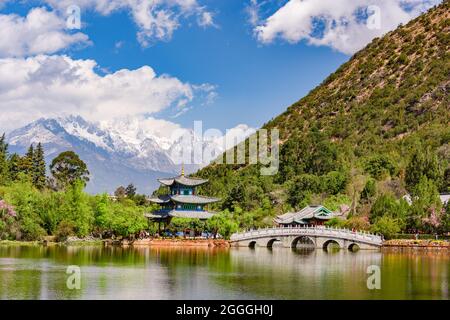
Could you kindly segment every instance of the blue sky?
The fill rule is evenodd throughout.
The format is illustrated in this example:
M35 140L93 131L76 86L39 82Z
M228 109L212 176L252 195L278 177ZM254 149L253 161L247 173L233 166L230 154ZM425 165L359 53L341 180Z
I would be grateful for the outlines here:
M301 1L215 0L206 1L178 0L181 6L167 5L161 0L161 8L175 21L176 27L161 36L155 36L146 19L138 21L136 8L118 0L101 0L95 5L88 0L80 0L82 26L81 30L65 30L55 22L55 28L41 32L55 33L63 39L63 44L56 49L49 45L39 49L11 36L18 44L12 48L0 42L0 59L17 59L13 62L22 66L24 59L34 59L37 55L54 56L66 56L75 61L90 59L96 62L95 71L100 78L123 69L133 71L145 66L151 67L158 77L167 75L192 89L192 97L184 99L185 92L174 98L169 98L147 111L139 106L129 114L167 120L183 127L191 127L194 120L203 120L204 126L224 130L242 124L258 127L283 111L306 94L349 58L353 52L362 47L374 37L394 28L400 22L405 22L439 1L405 0L414 4L413 8L405 9L404 1L392 0L397 6L378 1L355 0L350 8L348 0L343 0L338 11L335 7L337 2L310 0L304 2L316 1L317 5L309 14L310 21L303 16L306 10ZM15 15L14 26L25 23L18 18L25 18L33 8L43 8L46 14L51 14L61 21L65 21L64 2L46 1L5 1L0 13L5 19ZM335 29L342 33L340 38L334 37L333 29L341 18L351 19L354 13L377 1L387 22L380 28L371 31L358 17L353 24L346 23ZM57 114L57 108L49 109L44 105L34 104L20 114L41 108L34 117ZM78 109L89 118L89 112L83 109L94 103L83 97L84 106L77 106L75 102L66 108L72 113ZM0 108L7 110L13 102L2 99L0 82ZM11 107L9 123L21 115L16 113L17 107ZM27 81L26 85L31 95L36 94L36 87ZM34 100L44 101L56 98L44 96L40 93ZM145 31L145 43L136 36L141 31ZM111 6L111 10L97 7L99 2ZM212 21L199 22L206 12ZM101 120L102 114L98 112L91 119ZM207 90L195 89L202 85L207 86ZM110 108L128 108L111 104ZM188 3L190 7L186 10L183 3ZM137 7L139 0L131 0ZM107 119L109 113L101 109ZM48 65L41 62L41 69ZM171 96L165 90L162 95ZM70 91L73 98L73 86Z

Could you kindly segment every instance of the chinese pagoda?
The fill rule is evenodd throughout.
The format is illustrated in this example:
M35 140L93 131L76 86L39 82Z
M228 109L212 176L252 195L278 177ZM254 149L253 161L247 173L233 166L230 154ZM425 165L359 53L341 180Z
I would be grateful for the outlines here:
M173 217L206 220L212 217L215 213L209 212L206 208L208 204L214 203L220 201L220 199L202 196L197 194L196 187L200 186L208 182L208 180L186 177L184 174L184 168L183 168L180 176L172 178L158 179L161 184L169 188L169 193L161 196L150 198L149 201L161 205L160 209L145 216L155 222L163 222L167 224Z

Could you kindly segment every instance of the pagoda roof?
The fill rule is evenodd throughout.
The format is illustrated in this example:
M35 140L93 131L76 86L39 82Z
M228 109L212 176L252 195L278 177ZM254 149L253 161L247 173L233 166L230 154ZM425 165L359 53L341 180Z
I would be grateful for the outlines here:
M169 203L171 200L169 195L161 195L157 197L152 197L148 199L151 202L159 204Z
M303 224L307 224L307 220L314 218L322 220L329 220L334 216L332 211L323 206L308 206L297 212L292 212L281 215L276 217L274 221L279 224L289 224L294 223Z
M149 218L164 219L170 217L184 218L195 219L209 219L215 215L215 213L206 211L184 210L171 210L169 211L158 211L151 213L144 214L145 217Z
M174 195L169 197L175 202L190 204L205 204L214 203L220 201L220 199L216 198L212 198L203 196L195 195Z
M171 201L179 203L192 204L205 204L214 203L220 201L220 199L216 198L212 198L203 196L195 195L162 195L162 196L150 198L149 201L153 202L154 203L161 204L170 203Z
M206 179L194 178L185 177L186 176L182 175L172 178L162 178L157 180L162 184L167 186L171 186L175 183L181 184L187 186L198 186L204 184L208 182Z

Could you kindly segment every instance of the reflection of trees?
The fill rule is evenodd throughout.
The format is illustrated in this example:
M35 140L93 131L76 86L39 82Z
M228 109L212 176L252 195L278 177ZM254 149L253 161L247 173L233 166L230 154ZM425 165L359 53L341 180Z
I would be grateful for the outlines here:
M318 250L299 249L293 250L280 248L271 250L264 248L259 248L255 250L241 249L231 250L230 254L232 262L233 273L225 274L215 280L230 290L242 290L253 296L261 298L288 299L308 299L369 298L366 283L367 278L366 269L368 265L380 263L381 254L377 252L365 252L357 255L342 251L335 254L331 254Z
M271 250L260 248L215 249L204 247L97 247L75 246L71 247L57 246L48 247L34 246L27 247L11 246L0 246L0 299L16 298L31 299L105 298L134 299L178 299L234 298L339 299L388 299L437 298L448 299L449 265L449 252L405 251L401 253L393 251L377 252L362 250L354 254L343 249L336 253L329 253L319 250L275 248ZM69 291L66 287L66 269L67 265L79 265L82 270L82 290ZM368 290L366 286L368 265L380 265L382 274L382 290Z
M382 286L390 289L385 291L383 298L390 299L432 299L434 298L449 299L449 290L448 285L450 278L450 270L449 265L450 257L447 250L438 251L434 250L429 251L408 249L398 250L384 250L382 264Z

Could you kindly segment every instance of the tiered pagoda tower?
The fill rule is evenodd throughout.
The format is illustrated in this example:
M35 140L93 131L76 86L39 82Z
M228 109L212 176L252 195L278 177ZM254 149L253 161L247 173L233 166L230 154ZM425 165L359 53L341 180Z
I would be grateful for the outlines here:
M150 198L149 201L161 205L160 209L145 216L156 222L163 222L168 223L174 217L206 220L212 217L215 214L207 210L207 205L213 203L220 201L220 199L202 196L197 194L196 189L195 188L208 182L208 180L186 177L184 174L184 169L182 169L181 175L173 178L157 179L161 184L169 188L169 193L161 196Z

